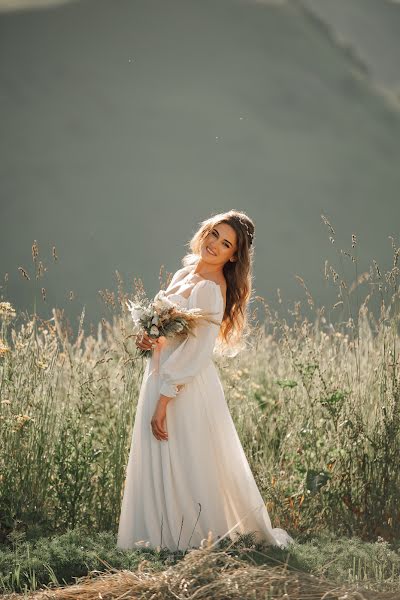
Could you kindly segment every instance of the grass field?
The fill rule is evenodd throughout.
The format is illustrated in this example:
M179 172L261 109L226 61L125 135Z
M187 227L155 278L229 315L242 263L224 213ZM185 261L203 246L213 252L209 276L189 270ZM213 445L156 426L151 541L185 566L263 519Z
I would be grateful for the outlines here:
M338 250L340 257L350 262L357 276L349 280L326 264L326 276L337 289L341 299L334 305L344 315L336 328L326 320L324 308L316 311L312 320L304 317L300 300L287 315L272 311L263 298L256 297L252 306L252 328L247 350L235 359L217 359L229 407L249 462L274 524L286 528L297 541L290 553L272 551L274 558L303 572L332 578L341 584L362 582L372 589L390 589L399 584L399 552L400 512L398 498L400 472L399 301L399 249L392 239L392 269L383 273L375 261L368 272L357 274L357 241L354 235L350 252ZM3 298L0 305L1 325L0 364L0 450L1 584L4 592L28 589L54 581L71 583L106 556L113 567L135 567L142 553L124 553L114 548L124 477L143 364L137 360L124 300L142 289L141 279L136 279L136 288L130 295L119 278L117 292L104 291L103 298L114 311L112 322L101 321L96 336L86 335L82 327L74 338L61 309L53 309L53 318L45 322L36 315L16 314L9 299ZM160 569L176 558L162 548L149 554ZM381 314L375 318L367 305L375 294L381 299ZM40 280L40 249L34 243L31 256ZM364 299L357 298L360 282L368 282L370 292ZM250 537L239 542L247 555L252 546ZM308 308L314 309L315 303L304 283ZM335 231L325 218L332 242ZM169 279L161 275L162 287Z

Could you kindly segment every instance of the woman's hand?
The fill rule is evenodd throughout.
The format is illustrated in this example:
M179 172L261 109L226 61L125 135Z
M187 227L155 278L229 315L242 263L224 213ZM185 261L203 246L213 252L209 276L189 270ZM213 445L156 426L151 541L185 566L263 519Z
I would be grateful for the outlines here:
M153 434L160 441L164 440L168 440L168 433L166 430L166 426L165 422L166 418L166 409L167 405L171 398L161 394L151 421L151 426Z
M165 422L166 416L166 409L167 405L172 398L161 394L151 421L151 425L153 434L158 440L162 441L163 439L168 440L168 433L166 430L166 426ZM184 386L184 384L179 384L177 387L179 392Z
M153 338L149 336L145 330L140 330L136 337L136 346L141 349L144 350L153 350L156 346L158 343L158 339Z

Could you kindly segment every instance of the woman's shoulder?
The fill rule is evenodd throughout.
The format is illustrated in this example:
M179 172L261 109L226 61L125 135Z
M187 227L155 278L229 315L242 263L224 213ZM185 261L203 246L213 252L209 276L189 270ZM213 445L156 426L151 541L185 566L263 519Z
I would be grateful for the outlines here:
M226 301L226 282L219 283L215 280L206 278L203 278L196 282L191 291L194 292L194 295L202 289L208 289L213 290L217 292L216 298L219 296L222 300L224 309L225 311Z
M175 272L172 277L169 286L173 285L179 281L181 279L190 271L190 267L185 266L183 267L182 267L176 271Z
M214 280L215 279L209 280L220 288L224 301L225 304L226 302L227 283L223 273L221 276Z

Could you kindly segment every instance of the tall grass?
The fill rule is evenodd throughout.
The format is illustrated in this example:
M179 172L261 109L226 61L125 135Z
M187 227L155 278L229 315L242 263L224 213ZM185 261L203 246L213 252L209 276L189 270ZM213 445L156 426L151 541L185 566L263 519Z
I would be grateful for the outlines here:
M352 234L352 253L340 251L339 258L343 269L343 256L348 256L355 265L356 280L351 284L332 267L326 268L325 273L339 289L340 300L335 306L344 306L349 316L336 327L324 317L325 307L315 309L315 318L311 320L302 316L299 302L294 306L294 321L291 326L264 302L265 314L264 328L255 345L254 351L243 358L244 368L236 372L234 386L226 379L225 384L232 389L231 409L252 466L272 512L278 514L283 524L301 533L327 529L349 535L356 534L366 539L397 539L400 531L400 509L398 498L400 479L400 401L398 344L399 340L399 270L397 264L400 251L392 241L393 257L391 269L382 274L377 263L367 272L357 275L356 239ZM365 280L370 283L370 292L359 306L357 297L355 313L352 295ZM380 315L377 320L367 304L378 293L380 304ZM306 291L308 304L315 308L315 303L303 280L299 278ZM329 222L323 218L330 230L330 241L335 243L335 233Z
M263 298L257 297L263 318L254 324L253 345L238 358L218 361L228 404L250 464L275 525L281 524L300 540L323 530L370 539L394 540L400 533L399 481L400 477L398 320L399 294L397 261L400 251L392 240L393 258L391 270L382 274L376 261L367 273L357 274L357 241L354 234L350 252L337 251L341 267L345 258L350 260L356 271L352 284L326 263L325 277L338 287L340 299L333 310L342 310L345 317L336 327L326 318L324 307L318 307L300 276L312 317L303 315L300 301L288 317L272 310ZM78 334L74 337L61 309L53 308L53 318L44 321L37 315L15 315L4 297L0 308L1 318L0 369L0 498L1 542L8 542L15 531L25 531L30 538L82 526L93 531L116 531L132 428L141 380L143 364L135 359L135 347L124 302L129 296L119 275L117 296L106 289L101 296L115 310L111 322L102 320L95 335L85 335L82 316ZM370 283L370 292L361 304L353 299L362 283ZM380 301L380 315L376 319L368 304L374 294ZM40 265L36 241L32 253L35 266ZM138 280L132 296L143 293L142 281ZM324 216L333 244L335 232Z
M140 368L122 357L117 348L121 331L118 324L99 326L97 337L83 335L82 330L75 341L69 339L60 311L54 310L52 320L43 323L36 317L18 327L2 326L3 350L0 371L1 380L0 449L1 482L0 499L1 529L3 533L18 527L26 528L32 535L60 531L83 524L100 531L115 527L120 504L128 439L135 413L135 402L140 382Z

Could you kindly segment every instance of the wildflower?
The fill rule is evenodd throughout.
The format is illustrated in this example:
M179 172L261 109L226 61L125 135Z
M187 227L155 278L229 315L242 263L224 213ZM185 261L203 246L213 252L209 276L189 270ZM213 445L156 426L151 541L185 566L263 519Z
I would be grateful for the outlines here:
M133 301L128 300L126 304L131 314L132 318L134 321L139 320L144 316L144 308L139 304L131 302ZM129 302L130 304L127 303Z
M174 307L174 303L169 300L165 294L164 290L160 290L156 295L154 298L153 303L156 310L161 310L159 311L170 309Z
M27 343L22 343L17 341L15 344L15 348L18 350L22 349L27 346Z
M30 420L32 420L30 416L29 415L19 414L20 415L16 415L16 421L19 423L24 423Z
M251 387L256 390L258 390L262 388L262 385L261 385L256 382L251 382Z
M16 316L16 312L15 310L9 302L3 301L4 302L0 302L0 318L4 319L11 319L15 317Z
M0 357L4 356L6 353L10 351L9 347L5 344L4 343L2 339L0 337Z
M48 363L46 361L38 360L36 363L38 367L42 369L46 369L48 367Z
M157 326L156 325L152 325L152 327L150 329L150 335L153 336L158 336L159 334L159 330Z
M34 422L32 421L36 420L28 415L21 414L15 416L16 423L14 431L18 431L22 429L25 425L27 423L31 421Z

